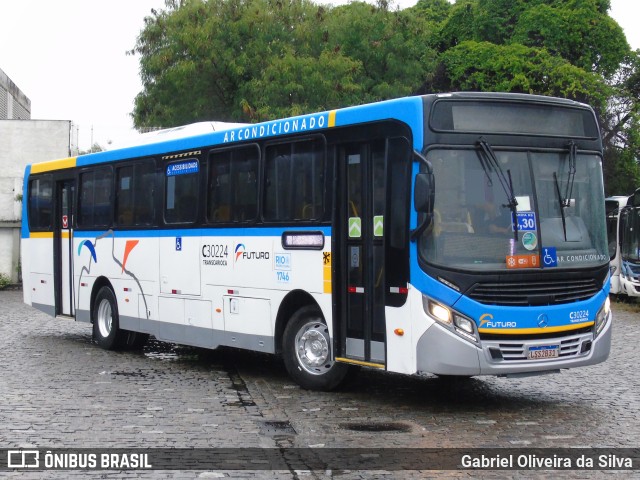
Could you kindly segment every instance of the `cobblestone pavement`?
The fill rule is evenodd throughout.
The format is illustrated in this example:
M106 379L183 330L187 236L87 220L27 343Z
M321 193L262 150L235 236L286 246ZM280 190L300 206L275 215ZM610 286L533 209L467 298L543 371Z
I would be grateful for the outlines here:
M526 448L549 447L615 447L636 448L640 446L640 382L637 341L640 336L640 314L614 304L614 336L611 357L601 365L550 375L520 379L482 378L451 382L433 378L417 378L366 370L357 371L347 386L336 392L322 393L302 390L289 379L281 361L275 357L228 349L206 351L152 341L142 352L108 352L92 344L90 326L51 318L23 304L21 291L0 292L0 448L87 448L322 447ZM194 471L114 472L93 472L102 478L138 477L155 478L419 478L440 477L473 478L479 472L291 471ZM485 477L548 478L550 472L483 472ZM46 478L85 477L86 471L47 472ZM616 474L584 471L562 473L579 478ZM12 472L8 476L38 478L43 474Z

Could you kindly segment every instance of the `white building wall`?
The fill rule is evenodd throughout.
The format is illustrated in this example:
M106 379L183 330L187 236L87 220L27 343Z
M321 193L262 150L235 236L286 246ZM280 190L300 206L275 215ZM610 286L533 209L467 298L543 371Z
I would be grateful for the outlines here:
M77 152L77 146L71 142L74 137L73 124L69 121L47 120L0 120L0 272L11 277L14 282L18 281L20 226L22 206L21 201L24 171L27 164L69 157Z

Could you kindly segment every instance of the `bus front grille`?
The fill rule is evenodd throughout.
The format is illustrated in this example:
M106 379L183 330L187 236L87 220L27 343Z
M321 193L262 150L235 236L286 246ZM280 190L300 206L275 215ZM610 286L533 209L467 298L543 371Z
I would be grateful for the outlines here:
M550 305L565 304L588 299L597 294L599 289L596 279L563 280L547 280L542 281L500 282L491 282L479 283L473 286L469 293L471 298L483 304L492 305L513 306Z
M558 360L575 357L581 355L588 354L591 348L592 334L581 333L576 335L555 339L555 341L516 341L503 340L483 341L483 348L488 352L492 362L510 362L519 361L532 362L528 357L529 347L543 344L546 345L558 345L558 356L547 361Z

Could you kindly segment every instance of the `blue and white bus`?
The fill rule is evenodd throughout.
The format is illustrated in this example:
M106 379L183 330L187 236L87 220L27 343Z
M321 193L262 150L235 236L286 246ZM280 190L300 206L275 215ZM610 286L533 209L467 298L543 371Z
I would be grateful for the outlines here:
M618 233L619 247L618 264L619 268L618 281L619 287L617 293L633 298L640 297L640 189L637 189L633 195L629 196L624 206L620 209L619 218L619 228ZM614 274L612 271L612 279Z
M140 346L150 334L161 340L207 348L229 346L281 355L289 373L304 389L332 389L343 380L350 364L411 375L468 376L487 375L516 376L546 373L605 361L610 351L609 266L602 171L602 146L595 114L587 105L561 99L517 94L455 93L406 98L232 128L222 131L30 165L25 173L22 242L24 302L53 316L91 324L96 344L108 349Z
M620 215L623 209L626 205L629 197L625 196L612 196L605 199L606 220L610 262L610 294L617 295L623 293L621 282L622 261L620 251L620 231L621 233Z

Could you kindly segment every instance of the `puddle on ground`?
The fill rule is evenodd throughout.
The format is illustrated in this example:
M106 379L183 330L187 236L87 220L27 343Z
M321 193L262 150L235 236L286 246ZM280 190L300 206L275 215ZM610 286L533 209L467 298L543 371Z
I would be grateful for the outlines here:
M411 427L407 424L395 422L350 422L348 423L343 423L338 426L342 429L359 432L374 433L405 433L411 431Z

